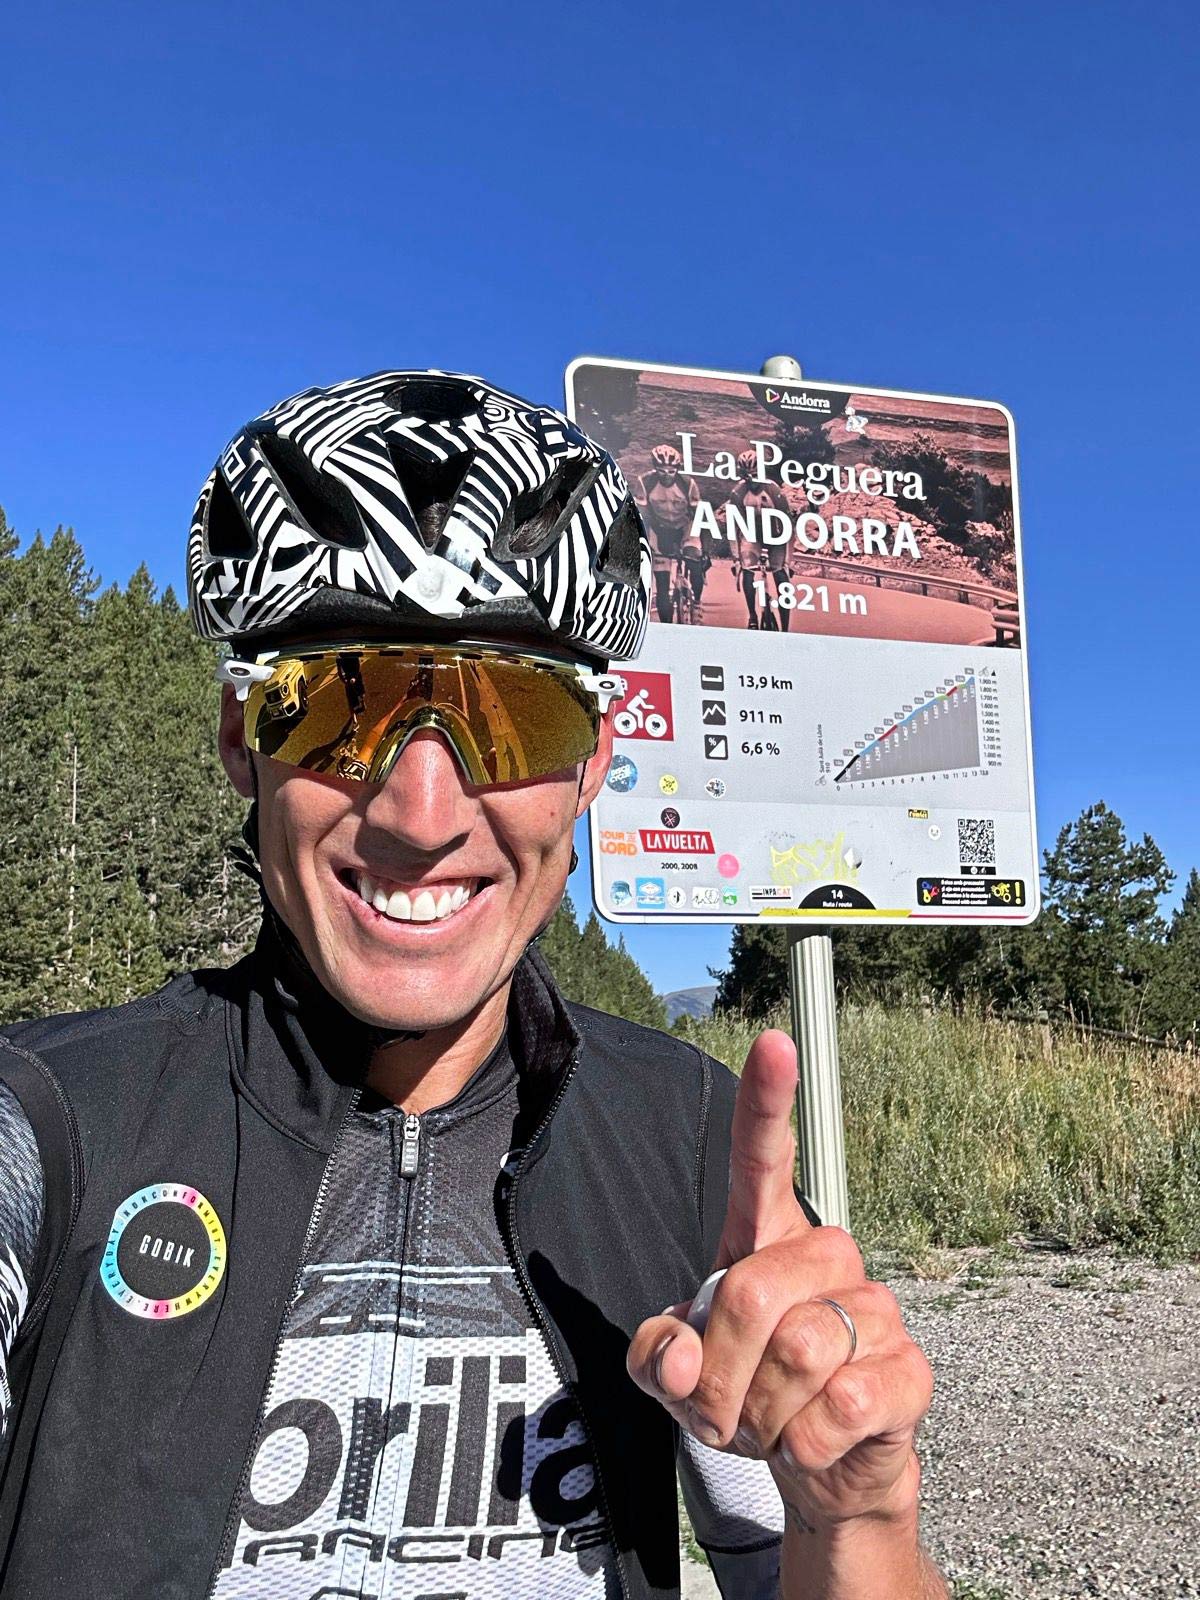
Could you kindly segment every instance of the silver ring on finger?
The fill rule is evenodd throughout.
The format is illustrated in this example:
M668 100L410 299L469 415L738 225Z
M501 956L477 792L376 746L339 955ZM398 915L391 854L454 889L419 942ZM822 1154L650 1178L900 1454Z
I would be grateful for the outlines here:
M855 1324L851 1316L841 1304L835 1300L827 1297L816 1297L819 1303L829 1306L839 1317L847 1330L850 1340L850 1347L846 1362L852 1361L857 1349L857 1332Z

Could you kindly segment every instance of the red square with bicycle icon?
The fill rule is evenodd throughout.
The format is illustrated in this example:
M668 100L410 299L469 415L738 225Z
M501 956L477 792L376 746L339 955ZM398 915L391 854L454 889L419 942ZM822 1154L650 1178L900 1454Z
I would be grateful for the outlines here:
M618 737L671 741L674 736L670 674L661 673L633 673L622 668L621 675L626 681L627 687L624 697L615 703L614 732Z

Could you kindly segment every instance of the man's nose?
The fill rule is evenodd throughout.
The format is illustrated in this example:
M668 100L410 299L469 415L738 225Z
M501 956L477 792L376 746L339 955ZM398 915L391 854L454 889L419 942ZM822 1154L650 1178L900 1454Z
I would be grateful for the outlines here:
M402 748L386 780L374 790L366 810L366 821L409 843L411 848L432 854L471 830L474 821L476 803L466 791L466 779L447 737L435 729L419 729Z

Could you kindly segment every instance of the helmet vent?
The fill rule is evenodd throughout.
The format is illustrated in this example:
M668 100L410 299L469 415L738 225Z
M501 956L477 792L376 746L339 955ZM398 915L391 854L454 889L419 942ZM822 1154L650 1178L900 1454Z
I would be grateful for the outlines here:
M246 559L256 552L257 545L254 533L247 523L219 466L214 473L205 516L204 532L205 544L209 559Z
M421 539L427 548L434 550L441 536L459 490L473 459L472 452L463 451L444 460L430 459L405 448L403 441L393 434L384 434L388 451L407 500L416 520Z
M587 456L562 461L545 485L524 492L517 497L506 511L493 542L493 554L500 560L528 560L542 555L559 537L562 527L592 484L597 472L597 463Z
M283 495L289 500L301 523L327 545L358 550L366 548L367 536L352 495L329 476L318 472L304 451L294 442L268 426L247 431L269 466Z
M636 586L640 581L641 535L640 519L632 501L627 498L614 520L597 558L596 564L598 575L610 580Z
M428 423L460 421L480 410L481 402L467 382L431 377L418 377L407 381L382 396L382 404L392 408L404 416L417 418Z

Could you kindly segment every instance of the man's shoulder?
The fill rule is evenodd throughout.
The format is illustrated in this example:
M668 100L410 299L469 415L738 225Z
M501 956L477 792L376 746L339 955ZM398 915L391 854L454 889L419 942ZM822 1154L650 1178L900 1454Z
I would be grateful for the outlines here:
M680 1089L698 1089L723 1101L736 1093L736 1078L729 1068L687 1039L616 1015L574 1002L565 1003L585 1047L585 1053L603 1067L616 1070L627 1079L631 1073L641 1073L647 1081L670 1082Z
M227 968L198 968L175 976L157 990L118 1005L57 1013L0 1027L0 1053L6 1048L24 1056L35 1055L52 1067L69 1070L75 1062L99 1063L115 1052L128 1059L131 1048L143 1056L154 1051L156 1040L167 1041L180 1033L199 1028L237 989L241 963Z

